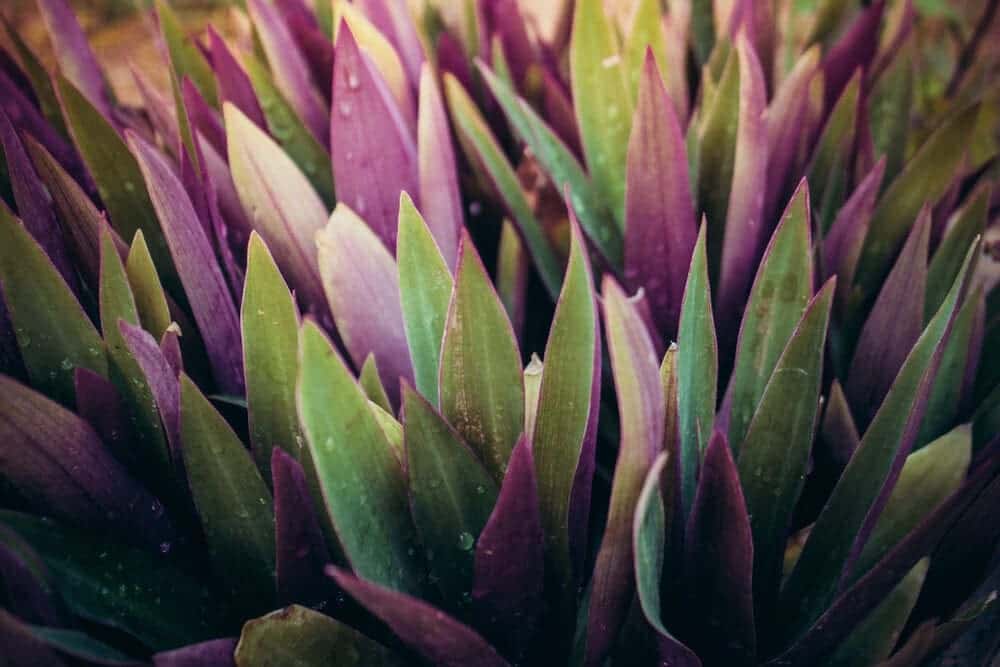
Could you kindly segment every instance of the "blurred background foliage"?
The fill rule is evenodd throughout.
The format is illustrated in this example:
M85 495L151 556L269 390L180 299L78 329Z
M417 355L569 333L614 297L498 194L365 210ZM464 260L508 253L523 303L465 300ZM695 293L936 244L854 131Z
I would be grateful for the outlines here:
M930 128L935 125L948 97L948 88L957 69L968 79L994 82L1000 66L1000 0L911 0L917 11L916 47L913 52L918 92L912 109L914 128L909 140L918 142L924 137L919 128ZM138 106L140 99L130 68L140 69L166 90L169 82L154 40L156 32L148 12L153 0L71 0L120 101ZM244 15L232 8L242 0L169 0L191 33L197 33L210 22L231 41L250 40L250 27ZM51 52L44 27L35 9L35 0L0 0L0 11L44 60ZM775 4L781 28L789 33L804 36L818 5L825 0L769 0ZM520 0L521 5L541 34L548 35L554 32L574 0ZM474 0L407 0L417 13L425 3L432 3L446 20L460 21L464 5ZM607 12L620 18L622 26L627 25L637 0L604 0ZM890 13L901 4L908 0L889 0ZM868 4L871 0L841 0L846 4ZM715 4L724 7L733 0L714 0ZM679 0L661 0L668 7ZM963 59L971 61L961 68L957 64ZM0 28L0 44L7 38ZM327 2L332 0L306 0L310 2ZM680 0L694 2L710 0Z

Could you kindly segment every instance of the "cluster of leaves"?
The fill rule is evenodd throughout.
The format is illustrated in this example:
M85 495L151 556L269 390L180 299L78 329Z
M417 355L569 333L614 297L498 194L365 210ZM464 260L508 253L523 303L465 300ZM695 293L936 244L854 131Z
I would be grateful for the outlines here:
M1000 533L1000 358L1000 295L985 236L997 209L999 88L988 65L960 58L946 97L911 113L921 73L912 58L921 23L912 2L821 2L803 23L786 2L642 0L625 27L605 16L600 0L569 2L552 38L541 38L513 0L470 0L456 19L430 4L415 21L403 0L246 0L249 33L226 43L214 29L189 37L165 0L151 12L171 87L165 92L135 70L142 109L117 104L66 0L36 0L58 62L49 71L11 28L0 64L0 637L10 664L191 665L559 664L774 665L919 664L994 612L986 578Z

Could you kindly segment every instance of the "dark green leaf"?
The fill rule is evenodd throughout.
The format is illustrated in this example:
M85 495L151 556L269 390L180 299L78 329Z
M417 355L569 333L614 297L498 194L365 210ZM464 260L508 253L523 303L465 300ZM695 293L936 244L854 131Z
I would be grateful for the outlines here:
M212 590L159 557L121 544L104 536L91 535L47 520L4 510L0 512L0 521L21 535L42 558L54 577L55 586L72 612L85 619L116 628L132 635L154 650L163 650L224 634L230 621L224 601L214 597Z
M703 222L693 253L683 299L679 329L677 358L678 390L678 417L680 436L681 495L685 514L690 509L695 493L698 467L714 423L717 389L718 355L710 289L706 249L706 226Z
M584 541L589 509L580 505L585 502L589 505L590 479L577 481L577 475L586 475L593 463L593 452L600 388L600 341L599 324L591 270L582 235L574 225L569 263L547 343L532 444L537 478L542 524L546 537L546 576L572 595L574 577L578 575L580 541ZM586 486L587 502L579 499L580 485Z
M298 373L298 311L292 295L284 281L265 243L254 231L249 240L247 270L242 301L241 316L251 449L264 478L270 479L270 462L272 447L281 446L301 462L308 454L298 421L295 400L295 384Z
M442 346L439 387L442 413L478 455L496 481L502 480L508 459L524 424L524 394L520 354L509 320L470 237L464 233L459 252L454 292L449 307Z
M823 372L823 354L831 306L836 282L832 278L811 302L781 355L765 388L740 451L738 466L754 541L754 599L756 616L762 622L773 614L781 581L784 552L794 510L807 472L818 411Z
M66 405L72 405L74 397L73 369L79 365L106 377L108 372L104 343L59 272L20 222L9 213L5 205L0 204L0 282L24 363L33 387Z
M359 575L397 590L419 593L423 588L420 558L415 555L417 540L410 516L404 477L400 462L372 411L370 403L325 335L314 322L307 320L300 331L297 394L298 413L309 444L326 505L344 555Z
M201 520L216 574L226 582L232 595L250 609L266 608L274 599L274 562L275 554L273 505L270 493L242 443L223 418L187 376L181 374L181 434L184 462L192 497Z
M560 276L559 262L541 225L534 213L515 171L507 159L485 120L460 82L447 72L444 77L446 97L460 142L470 161L480 169L500 196L522 236L550 296L555 298L559 292Z
M438 405L438 380L441 345L453 284L451 273L426 223L407 194L401 195L396 255L398 264L402 309L407 340L414 371L416 387L433 405Z
M768 380L796 325L800 320L812 294L813 268L810 228L810 209L808 188L803 183L792 198L763 258L751 291L741 326L732 378L729 440L734 452L739 452Z
M446 603L453 609L465 607L471 600L475 544L497 500L498 488L486 469L469 448L428 402L409 387L404 387L404 434L413 518L427 552L431 575L444 594Z

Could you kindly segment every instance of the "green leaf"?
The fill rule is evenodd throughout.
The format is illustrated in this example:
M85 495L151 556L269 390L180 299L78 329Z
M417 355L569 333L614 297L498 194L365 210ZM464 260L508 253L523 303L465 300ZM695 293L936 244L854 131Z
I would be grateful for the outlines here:
M859 533L865 525L872 505L879 497L902 447L909 447L916 435L917 421L924 412L922 408L945 336L955 316L973 258L979 250L978 245L971 249L960 272L943 304L909 353L892 386L827 501L814 526L799 558L781 591L787 640L810 625L830 602Z
M681 495L685 515L692 505L697 485L697 471L714 423L717 393L718 354L710 288L706 244L706 226L703 222L693 253L682 304L678 335L677 367L678 397L678 415L680 438Z
M526 143L561 193L565 187L569 188L571 204L584 230L610 264L617 269L622 268L624 243L622 230L617 226L601 195L571 151L537 113L522 99L518 97L511 85L481 65L479 70L494 96L499 103L518 136Z
M585 157L590 174L601 199L609 206L620 229L624 228L624 205L626 156L633 111L627 83L626 73L613 27L604 11L601 0L579 0L575 8L569 54L572 94Z
M714 47L715 39L715 30L713 10L715 3L708 0L697 0L692 3L691 22L691 39L697 65L700 67L707 63Z
M209 551L216 574L226 583L232 595L247 609L267 608L274 598L275 536L273 505L268 489L241 442L231 428L187 375L181 374L181 434L185 467L193 500L201 521Z
M241 59L264 114L269 132L306 176L327 207L331 209L336 203L335 189L330 156L323 146L309 130L277 88L266 66L251 54L243 54Z
M480 112L461 84L453 75L445 73L444 82L447 101L459 140L469 160L486 176L507 209L522 235L547 291L554 298L558 295L561 275L560 264L540 223L536 217L517 176Z
M295 384L298 374L298 349L297 340L299 315L294 299L265 243L256 232L252 232L249 240L247 266L241 310L241 325L244 356L251 451L265 479L270 479L270 461L273 447L280 446L301 462L308 453L298 420L295 399Z
M635 9L631 22L629 34L624 46L624 57L629 90L633 104L636 99L647 49L653 52L659 71L665 74L679 68L666 61L667 51L666 39L659 0L640 0Z
M976 355L980 351L971 349L977 325L977 320L981 320L983 304L982 292L978 288L967 296L954 320L951 330L946 340L939 367L931 390L922 425L914 447L921 447L948 431L956 422L962 408L963 393L966 389L966 375L970 355Z
M0 282L23 361L33 387L64 405L72 406L74 401L74 368L80 366L106 377L108 373L106 353L103 341L58 271L18 219L9 213L5 205L0 205Z
M930 558L923 558L910 571L869 615L859 624L824 665L828 667L866 667L870 665L881 664L890 654L895 647L921 591L930 563Z
M165 0L155 0L156 14L166 47L169 54L169 59L178 80L186 76L190 78L211 106L219 106L214 76L211 67L200 50L188 39L179 18Z
M633 529L636 587L637 596L645 616L660 634L669 634L665 627L662 615L661 582L664 567L668 521L663 499L662 482L668 461L669 453L663 450L656 458L645 479L636 507Z
M145 240L144 234L139 229L134 237L126 259L125 268L130 288L133 295L138 316L144 328L159 340L172 321L167 299Z
M817 143L808 172L808 179L812 201L817 214L820 229L825 236L847 196L858 124L857 120L859 108L861 78L859 70L850 80L831 111Z
M393 414L382 407L369 398L368 405L374 417L389 444L401 467L405 469L405 459L403 427L396 419Z
M696 149L689 152L697 162L696 176L692 180L692 187L697 196L696 210L703 211L709 225L708 242L709 271L712 276L718 276L728 207L728 202L735 166L735 151L739 122L740 66L736 51L732 50L724 68L721 78L710 97L706 96L696 123L692 123L689 131L697 140Z
M466 607L471 601L475 544L492 511L498 495L498 488L483 465L458 435L424 398L408 387L404 387L404 434L413 518L427 552L430 572L445 596L446 605L454 609Z
M118 253L110 230L106 225L101 232L99 299L100 318L109 360L109 374L121 397L134 437L129 453L142 478L148 481L158 492L168 492L174 485L173 469L166 435L157 406L143 370L131 353L119 328L119 320L138 326L139 316L124 266Z
M336 665L346 667L374 667L404 664L386 648L347 625L322 613L297 605L293 605L247 622L244 626L233 657L238 667L313 667L319 665Z
M426 223L407 194L401 193L396 255L398 261L400 297L407 341L413 366L417 390L436 406L438 402L438 380L441 345L453 284L451 273Z
M971 429L967 426L960 426L908 456L887 503L879 516L878 521L851 573L851 580L855 581L865 574L894 546L961 485L967 474L972 453Z
M112 225L123 239L131 239L139 229L143 232L155 264L163 278L166 288L177 298L183 293L171 256L137 162L122 138L97 109L64 77L57 74L55 78L56 88L62 103L67 125L82 158L95 183Z
M520 354L510 322L468 233L464 231L456 271L456 282L447 317L442 347L439 387L442 413L483 461L493 478L499 483L503 478L509 456L524 426L524 392Z
M61 653L81 660L88 664L97 664L107 666L121 665L130 667L138 664L137 660L98 640L80 631L54 627L32 626L26 626L29 633L35 638Z
M989 204L993 190L989 184L978 190L974 197L949 222L948 231L934 253L928 268L925 307L925 321L929 321L940 306L961 266L968 249L979 235L983 233L987 223Z
M359 576L400 591L418 593L422 592L421 561L414 553L418 541L411 521L403 471L364 394L327 338L314 322L307 319L299 333L299 374L296 396L299 416L308 441L325 501L344 555Z
M777 361L804 312L812 294L813 264L810 234L809 196L807 188L800 186L775 232L753 284L741 325L732 380L732 397L728 439L735 453L739 452L749 425Z
M911 123L911 116L914 93L914 44L912 39L908 39L873 85L869 96L868 109L872 139L876 155L886 155L886 168L884 182L888 184L897 176L903 165L907 142L907 136Z
M541 519L546 541L546 577L557 584L565 595L575 595L572 538L577 537L571 527L571 518L586 524L587 517L572 517L573 510L586 512L588 508L573 507L573 495L576 477L581 465L587 465L585 447L591 423L596 423L598 406L593 398L599 391L601 361L598 314L590 264L582 235L574 225L566 274L547 342L532 445L537 479Z
M858 263L854 299L855 303L865 303L870 295L874 295L884 277L888 272L894 255L904 240L924 202L936 202L951 184L968 146L968 136L975 126L980 106L973 105L955 114L932 133L883 194L874 212Z
M164 650L220 636L232 630L229 626L229 611L224 600L213 596L213 591L163 558L119 543L103 535L93 535L44 519L0 509L0 522L18 533L42 559L53 576L54 584L68 608L74 615L130 634L153 650Z
M374 353L369 353L362 367L359 377L359 383L368 399L377 405L384 411L391 414L393 410L389 398L380 378L377 363L375 359Z
M755 615L759 619L771 618L780 588L785 547L794 512L808 468L817 418L823 374L823 353L836 281L831 279L812 301L785 347L765 388L740 451L738 466L754 542L753 574Z

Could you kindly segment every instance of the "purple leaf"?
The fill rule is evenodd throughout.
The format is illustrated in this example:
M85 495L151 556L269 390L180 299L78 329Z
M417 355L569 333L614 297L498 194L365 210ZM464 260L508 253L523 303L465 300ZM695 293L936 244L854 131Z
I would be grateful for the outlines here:
M326 572L350 595L369 611L383 621L406 644L432 663L444 667L465 667L469 665L480 667L508 667L508 663L475 631L438 609L418 599L358 578L345 570L329 565Z
M838 289L837 302L842 303L851 284L861 249L881 186L887 160L883 157L859 183L850 197L839 211L823 241L822 251L823 265L822 282L834 275L838 275Z
M290 31L302 52L309 67L313 82L328 105L332 89L332 74L334 62L334 47L330 41L317 25L311 13L306 10L305 14L298 12L286 15L286 20Z
M74 292L79 292L79 285L54 213L50 196L45 192L18 134L6 113L0 110L0 137L7 170L20 217L29 233L34 237Z
M234 654L237 642L236 638L222 638L203 642L168 651L158 653L152 656L153 667L235 667Z
M162 504L141 487L111 455L92 428L75 414L6 376L0 376L0 394L5 398L0 403L0 466L6 479L35 510L83 526L114 529L133 542L158 546L173 539L174 530Z
M318 266L315 237L327 221L328 210L306 177L287 154L258 126L233 105L225 104L224 110L229 146L229 160L233 181L243 207L251 218L251 224L266 242L289 285L296 293L306 312L313 313L327 329L332 328L333 324L323 292Z
M423 68L420 77L418 121L418 172L421 212L450 270L454 272L458 249L459 231L463 226L464 217L458 182L457 165L447 117L434 72L429 65Z
M961 487L931 513L913 530L884 556L871 570L838 596L802 637L777 657L766 663L772 667L815 664L835 649L861 620L882 601L918 560L927 555L955 523L978 498L985 498L991 487L995 495L1000 488L997 478L1000 468L1000 441L995 440L988 448L989 454Z
M144 375L165 432L172 456L175 461L180 461L180 398L179 371L150 334L141 328L119 319L118 327L125 344ZM169 330L164 335L164 342L172 340L176 343L176 334Z
M740 38L737 45L739 61L739 116L731 188L729 196L722 250L716 313L722 330L735 330L754 276L763 246L763 207L767 173L767 143L766 124L763 115L766 102L766 89L760 63L750 43L744 38Z
M529 67L537 61L537 56L528 35L527 23L519 8L517 0L479 0L480 9L485 28L484 35L480 37L489 45L498 37L511 72L515 87L520 89Z
M648 48L642 72L628 154L626 182L625 241L625 284L631 292L644 286L653 319L660 334L671 340L676 338L685 281L697 232L682 128L674 110L674 105L660 75L652 50Z
M305 125L321 144L327 147L328 136L326 130L328 113L323 100L310 78L308 65L276 7L266 0L248 0L247 5L261 43L275 78L276 85L289 102Z
M32 667L38 665L45 665L49 667L63 667L68 664L61 659L59 655L44 642L30 633L29 629L20 620L5 609L0 608L0 644L3 648L5 664L15 667Z
M241 342L238 316L221 271L215 259L214 254L193 206L179 179L161 154L133 133L127 132L128 143L138 162L172 256L191 306L200 333L204 341L215 380L222 392L240 396L244 392Z
M701 470L699 483L686 531L684 576L689 587L690 602L695 606L684 614L696 620L689 641L707 664L744 664L755 654L755 638L752 595L753 545L751 530L738 473L725 436L717 430L710 441Z
M181 85L184 106L189 117L193 132L197 132L207 140L213 149L225 157L227 151L225 132L221 119L217 111L208 104L198 89L188 76L184 76Z
M128 441L131 436L127 418L122 407L120 395L114 384L103 376L83 367L76 367L74 371L74 384L76 399L76 413L93 428L103 442L115 454L124 453L123 449L128 446Z
M108 89L99 65L89 45L85 34L66 0L36 0L39 10L47 28L61 72L90 102L110 123L114 124L114 111Z
M880 26L885 7L885 0L877 0L861 12L838 40L830 48L823 59L821 66L824 77L824 105L827 113L832 109L844 88L857 69L867 70L870 66L878 48Z
M392 44L398 54L409 79L411 87L417 87L425 57L423 47L408 6L405 0L358 0L357 3L371 22Z
M442 79L446 73L455 77L465 90L474 90L472 71L469 60L466 56L461 40L445 30L438 38L437 49L437 59Z
M347 22L341 25L336 47L333 89L333 110L330 123L330 140L333 170L339 200L353 208L371 227L391 251L395 250L400 192L405 191L410 194L418 208L418 157L416 145L401 111L377 69L362 52Z
M550 127L574 154L578 160L582 160L583 152L574 109L568 93L556 74L551 71L549 67L543 67L542 72L543 79L542 90L544 116Z
M28 135L25 139L30 144L32 139L42 144L58 161L63 168L73 174L73 178L81 184L90 193L96 194L96 189L73 146L56 129L51 126L42 114L3 71L0 71L0 107L7 115L14 126Z
M208 32L210 43L211 63L215 74L221 106L225 101L231 103L259 127L266 127L266 120L251 82L245 71L233 55L226 44L213 27L209 25Z
M542 607L544 544L539 508L537 487L530 441L522 436L512 453L496 505L478 539L476 548L474 585L472 595L480 611L488 635L507 655L516 658L522 655L535 629Z
M621 418L621 438L612 487L609 511L605 531L595 563L589 607L585 662L589 665L599 665L611 649L633 599L634 577L633 573L632 534L633 515L645 477L663 443L664 405L658 362L647 327L626 295L612 278L605 277L602 287L605 328Z
M413 383L413 371L405 333L399 290L398 270L394 258L369 227L348 207L338 204L327 225L316 237L323 285L337 328L356 367L361 368L369 354L374 354L380 377L393 405L399 406L400 377Z
M864 430L878 409L908 354L923 330L924 305L927 277L927 259L931 217L929 207L925 206L919 215L896 263L883 286L859 337L848 375L845 390L860 429Z
M160 341L160 349L173 372L179 377L180 373L184 368L181 350L179 329L174 327L169 327L163 334Z
M271 468L273 480L275 515L276 567L278 604L305 603L315 603L323 600L327 591L331 586L322 569L331 561L314 509L307 481L301 464L275 445L272 451Z
M819 48L813 48L803 54L779 86L767 110L768 161L766 197L764 207L764 223L769 227L764 231L765 237L773 232L769 225L781 215L781 208L791 195L804 164L804 145L810 140L808 119L810 96L809 92L815 80L819 58Z
M130 69L136 87L142 98L142 103L153 130L163 137L165 148L173 155L178 155L182 149L180 128L177 117L177 105L146 73L132 65Z

